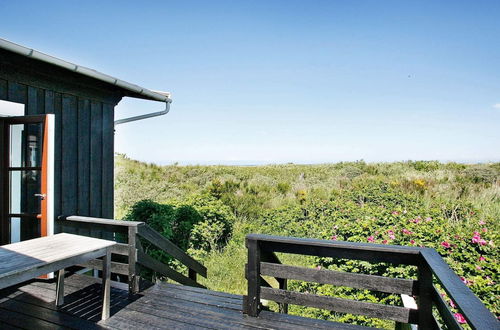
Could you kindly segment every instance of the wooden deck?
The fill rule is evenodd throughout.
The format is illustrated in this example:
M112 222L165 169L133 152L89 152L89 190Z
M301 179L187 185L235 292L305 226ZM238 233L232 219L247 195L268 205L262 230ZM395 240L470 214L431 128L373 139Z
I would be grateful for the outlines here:
M67 277L65 285L66 291L65 303L59 310L54 306L55 294L55 283L38 280L29 282L17 287L0 290L0 329L49 329L62 328L85 329L252 329L347 329L360 328L355 326L262 311L257 318L242 315L242 296L173 284L156 284L146 289L136 296L130 297L128 293L128 285L113 283L111 291L111 317L105 321L101 321L101 287L99 281L90 277L76 274Z

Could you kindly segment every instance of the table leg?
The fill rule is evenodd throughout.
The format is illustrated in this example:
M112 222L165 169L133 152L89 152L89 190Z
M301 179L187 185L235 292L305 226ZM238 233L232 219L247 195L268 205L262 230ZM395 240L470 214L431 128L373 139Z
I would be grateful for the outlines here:
M110 285L111 263L111 248L106 248L106 254L103 259L102 278L102 297L103 295L102 302L103 303L102 310L102 320L108 319L110 315Z
M60 306L64 304L64 279L65 271L66 270L62 269L58 271L57 272L56 292L56 306Z

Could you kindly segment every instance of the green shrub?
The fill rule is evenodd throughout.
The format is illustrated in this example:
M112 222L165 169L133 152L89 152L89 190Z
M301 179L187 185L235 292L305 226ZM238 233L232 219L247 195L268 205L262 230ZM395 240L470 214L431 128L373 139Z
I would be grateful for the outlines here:
M235 218L229 207L225 205L220 201L208 195L193 195L182 201L172 201L180 207L192 207L201 218L192 228L189 240L189 245L190 249L197 250L203 252L208 252L214 249L224 246L230 236L232 228Z
M149 200L143 200L134 204L129 212L125 217L124 220L137 221L143 221L157 231L170 240L174 235L174 229L176 226L176 214L175 210L172 206L160 204Z
M199 254L203 254L220 247L224 245L230 235L234 220L234 216L228 207L214 197L207 195L194 195L182 201L173 200L167 203L163 204L147 200L140 201L133 205L129 213L126 215L125 220L139 221L143 221L184 250L190 249ZM165 262L172 262L171 258L157 249L150 247L150 249Z
M492 167L482 166L477 166L466 169L463 173L466 179L473 183L484 183L491 184L497 181L500 177L500 170L496 168Z
M409 161L408 164L418 171L422 171L426 172L433 171L437 170L442 165L437 161Z
M354 178L359 176L363 174L364 172L361 168L354 166L346 166L342 171L342 175L350 179L354 179Z
M284 195L285 194L289 192L291 188L290 184L286 182L279 182L276 187L276 188L279 193Z

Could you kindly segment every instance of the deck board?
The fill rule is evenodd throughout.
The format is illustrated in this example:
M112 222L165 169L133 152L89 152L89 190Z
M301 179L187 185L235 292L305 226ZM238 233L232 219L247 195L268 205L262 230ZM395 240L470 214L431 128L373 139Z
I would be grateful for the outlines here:
M129 296L126 283L113 283L111 290L111 317L105 321L99 321L102 306L100 280L86 276L74 274L66 278L65 287L66 293L64 306L58 308L54 305L55 295L55 283L39 280L34 280L15 287L0 290L0 321L2 329L22 329L26 328L47 329L67 328L78 329L249 329L348 329L360 328L356 326L263 311L257 319L241 314L242 296L196 288L164 283L154 285L134 296Z

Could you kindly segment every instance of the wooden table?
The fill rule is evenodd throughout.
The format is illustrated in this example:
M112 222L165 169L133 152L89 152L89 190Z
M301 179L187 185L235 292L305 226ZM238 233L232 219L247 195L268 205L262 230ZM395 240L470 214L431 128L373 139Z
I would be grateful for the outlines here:
M64 304L64 268L83 263L96 258L103 257L103 268L102 275L103 297L102 320L109 318L110 308L110 278L111 248L116 242L70 234L62 233L51 236L34 239L8 245L0 246L0 289L21 283L45 274L57 271L56 296L56 306Z

